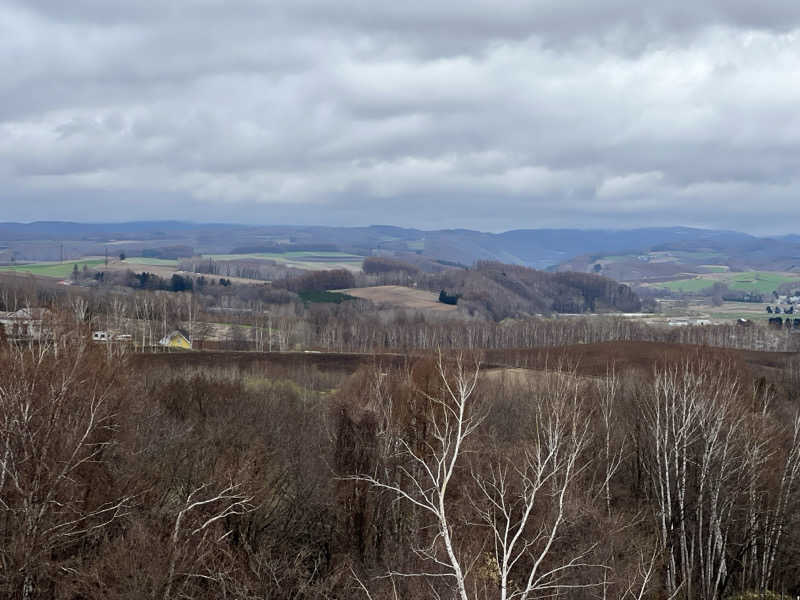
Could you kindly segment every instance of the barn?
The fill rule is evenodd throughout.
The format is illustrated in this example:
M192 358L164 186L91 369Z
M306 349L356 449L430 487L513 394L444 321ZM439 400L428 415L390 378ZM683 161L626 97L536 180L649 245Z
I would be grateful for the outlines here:
M190 337L181 330L174 330L159 341L159 345L172 348L191 349L192 347L192 343Z

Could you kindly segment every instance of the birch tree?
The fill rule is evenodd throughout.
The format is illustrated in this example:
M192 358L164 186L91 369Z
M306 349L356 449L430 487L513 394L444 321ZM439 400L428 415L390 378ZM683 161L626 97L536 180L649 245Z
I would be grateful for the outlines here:
M68 549L77 547L100 535L110 525L125 516L131 500L130 495L122 494L99 498L92 494L91 473L101 470L113 445L116 426L116 407L113 371L93 354L85 337L75 336L69 347L56 354L54 344L40 344L37 348L9 346L0 360L3 371L0 384L0 511L5 516L0 522L0 579L14 596L26 600L42 595L37 583L41 577L51 580L55 571L74 569L66 558Z
M567 579L573 569L598 566L585 562L586 552L577 551L565 562L552 566L545 566L566 518L566 500L585 465L584 451L590 439L590 423L581 405L577 379L569 374L552 373L548 375L545 393L533 399L534 420L532 438L524 447L520 456L492 462L487 473L474 469L472 475L482 496L474 506L491 535L494 548L494 560L498 570L499 598L505 600L516 598L523 600L569 589L592 587L597 584L581 584ZM541 512L543 505L547 510L547 518L536 518L537 507Z
M428 567L412 572L389 571L392 578L421 578L430 582L445 581L456 597L462 600L484 597L525 600L571 588L592 586L570 583L564 578L569 571L592 566L585 561L586 551L574 551L566 561L554 562L553 552L566 519L568 498L586 464L584 452L590 438L589 423L583 412L575 378L556 374L547 392L533 400L535 415L529 439L521 454L513 459L469 460L473 450L469 442L476 436L486 414L474 395L480 374L478 365L468 367L460 354L450 363L439 352L436 369L442 385L441 395L423 394L431 407L426 425L430 433L429 439L413 444L399 434L382 443L400 463L399 476L392 480L386 471L358 475L351 478L366 482L429 516L435 533L422 545L412 550ZM452 487L457 476L466 477L473 482L475 488L468 506L473 516L464 516L456 506ZM473 573L489 547L493 549L491 570L495 592L479 592Z
M738 525L736 509L747 479L744 433L745 413L741 403L738 379L730 369L703 363L694 367L686 363L656 372L651 397L642 403L646 434L650 441L650 459L646 463L655 499L655 513L665 568L665 587L669 595L710 600L721 598L729 582L732 535Z

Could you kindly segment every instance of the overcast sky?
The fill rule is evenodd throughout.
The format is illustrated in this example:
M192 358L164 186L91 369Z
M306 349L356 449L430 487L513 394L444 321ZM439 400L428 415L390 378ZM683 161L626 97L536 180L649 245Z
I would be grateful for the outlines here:
M796 0L530 0L340 0L328 2L305 0L0 0L0 221L56 219L87 221L176 218L199 221L349 225L388 224L426 228L465 227L491 231L528 227L616 227L686 225L736 229L756 233L800 232L800 2Z

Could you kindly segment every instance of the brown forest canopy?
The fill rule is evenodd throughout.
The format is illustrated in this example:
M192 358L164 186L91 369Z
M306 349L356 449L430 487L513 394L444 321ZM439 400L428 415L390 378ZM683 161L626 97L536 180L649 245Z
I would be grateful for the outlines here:
M343 367L316 370L301 353L292 363L254 363L245 370L210 364L140 361L118 347L90 344L87 326L67 312L53 315L53 344L0 346L0 565L0 598L76 600L256 598L412 600L456 597L440 532L447 531L465 564L477 565L462 574L471 600L501 599L501 581L514 593L527 584L540 597L555 590L571 600L618 599L745 599L741 591L774 589L799 594L800 420L796 419L797 362L775 371L770 382L753 377L746 365L704 348L591 378L569 368L569 355L541 370L491 368L476 372L468 355L384 357L353 372ZM427 501L442 486L436 466L444 447L454 459L448 473L447 528ZM520 534L513 563L497 552L511 537L493 536L508 523ZM418 577L388 577L387 573L417 573ZM418 551L429 547L438 563ZM704 549L681 556L684 546Z
M477 312L484 313L497 320L529 314L558 312L563 313L606 312L636 312L641 310L641 302L634 292L627 286L600 275L568 272L564 273L552 273L519 266L490 261L479 261L473 269L465 270L452 269L430 278L430 289L446 289L450 292L461 295L463 305Z
M297 277L283 280L279 282L274 282L275 287L281 287L295 292L308 291L321 291L351 288L355 286L355 277L351 272L345 269L335 269L329 270L311 271Z
M362 269L366 274L377 274L393 272L402 272L411 275L418 274L421 270L416 266L400 260L384 257L368 257L363 260Z

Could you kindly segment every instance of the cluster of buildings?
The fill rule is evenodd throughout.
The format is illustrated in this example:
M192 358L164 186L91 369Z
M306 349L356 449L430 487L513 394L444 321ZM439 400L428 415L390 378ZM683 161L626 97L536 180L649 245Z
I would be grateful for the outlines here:
M0 311L0 328L8 341L38 341L50 337L53 332L51 311L45 308L26 307L13 311ZM191 337L184 331L176 329L158 341L158 346L168 348L192 349ZM92 341L99 343L133 343L133 337L129 334L100 330L92 331Z
M159 340L158 345L162 347L171 348L188 349L192 349L192 342L190 336L181 330L175 330L170 333ZM133 341L131 334L121 334L103 330L92 331L92 341L99 343L132 343Z

